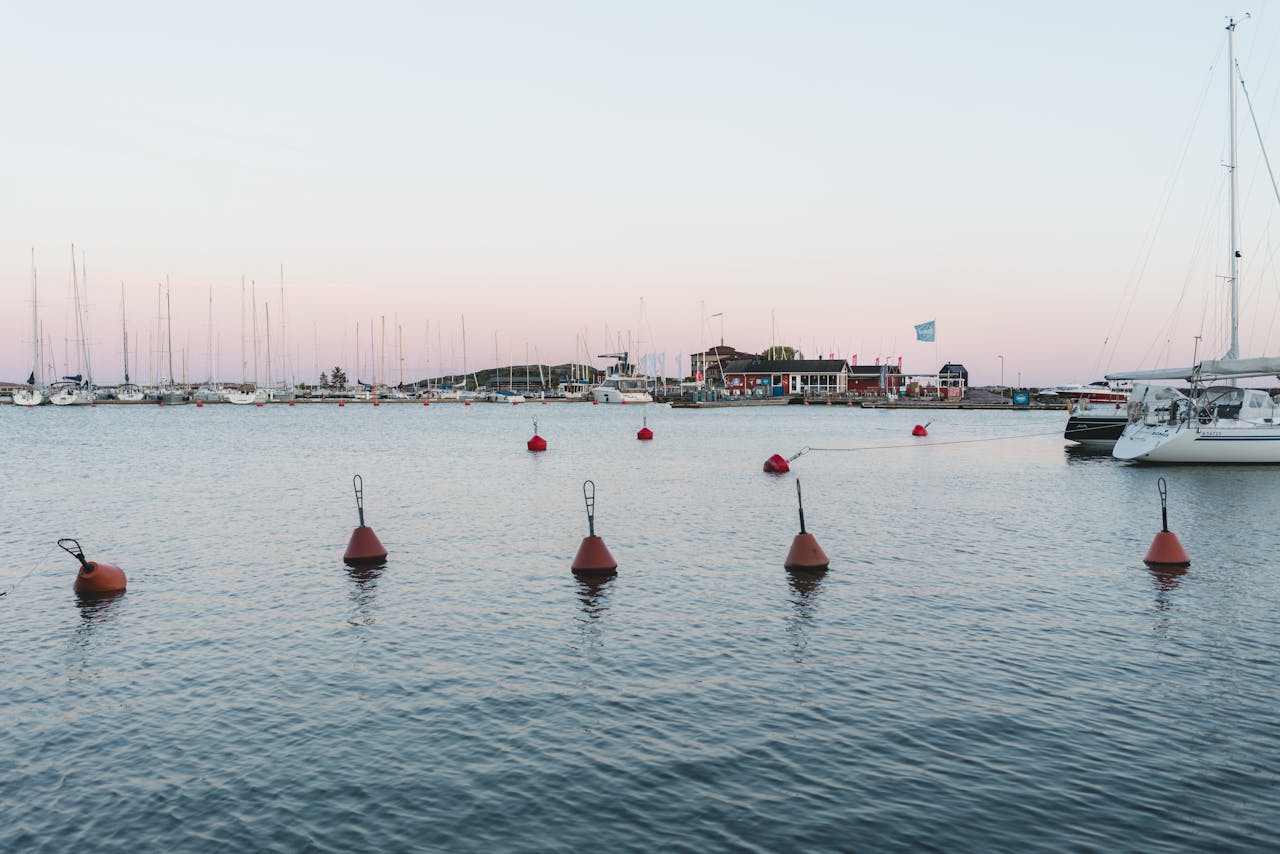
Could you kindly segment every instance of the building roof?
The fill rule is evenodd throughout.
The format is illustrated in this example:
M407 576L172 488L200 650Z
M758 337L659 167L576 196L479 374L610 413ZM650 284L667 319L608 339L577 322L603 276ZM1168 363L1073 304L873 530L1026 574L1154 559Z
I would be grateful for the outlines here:
M900 374L900 370L896 364L886 364L882 365L857 365L849 367L849 372L854 375L869 377L879 377L882 367L888 374Z
M729 361L725 366L725 373L840 373L849 370L847 362L837 359L832 360L812 359L778 360L757 359Z

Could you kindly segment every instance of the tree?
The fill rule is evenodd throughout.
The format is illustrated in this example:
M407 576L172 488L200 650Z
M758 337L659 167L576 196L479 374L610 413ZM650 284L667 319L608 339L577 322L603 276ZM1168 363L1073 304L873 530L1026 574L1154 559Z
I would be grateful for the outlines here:
M335 365L330 374L330 381L333 387L341 389L346 387L347 383L347 376L341 367Z
M322 371L319 377L319 386L323 388L327 388L329 386L329 382L326 373Z
M803 354L799 353L796 349L790 346L782 345L777 345L767 348L762 354L762 358L768 360L793 360L799 358L803 358Z

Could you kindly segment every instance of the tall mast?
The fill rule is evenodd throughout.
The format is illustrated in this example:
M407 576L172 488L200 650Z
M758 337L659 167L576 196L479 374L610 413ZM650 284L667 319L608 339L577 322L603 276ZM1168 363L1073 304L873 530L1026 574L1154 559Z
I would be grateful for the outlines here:
M81 276L83 313L83 339L82 343L86 382L90 388L94 388L90 348L88 318L87 271L84 251L82 248L81 259Z
M259 386L258 367L259 355L258 340L258 329L256 317L256 281L251 280L250 287L250 291L252 310L253 336L253 356L254 360L253 371L253 382L255 389Z
M171 299L168 274L166 275L165 292L166 313L168 345L168 353L169 375L170 385L175 385L172 354L172 335L171 312Z
M208 383L211 388L214 384L213 349L212 310L212 286L209 286L208 322Z
M462 357L464 390L466 389L467 375L467 353L466 342L465 315L461 315L461 333Z
M281 262L280 267L280 286L281 300L279 312L281 329L280 336L280 350L282 354L282 385L286 386L289 385L288 374L288 360L286 336L284 300L284 280L283 265Z
M40 332L38 320L38 297L37 276L34 246L31 250L32 290L33 356L33 368L32 372L33 384L43 385L43 367L40 356Z
M241 386L247 384L247 357L246 346L245 323L245 278L242 274L241 309L241 331L242 379Z
M267 386L272 388L273 384L271 362L270 333L269 303L264 303L266 340L266 372Z
M125 294L125 287L122 281L121 286L122 333L123 337L123 353L124 383L129 384L129 357Z
M1229 47L1228 78L1229 98L1229 164L1230 246L1230 344L1225 359L1239 359L1238 318L1238 296L1239 292L1238 275L1239 256L1238 245L1238 216L1237 133L1235 83L1234 37L1237 21L1229 17L1227 26Z

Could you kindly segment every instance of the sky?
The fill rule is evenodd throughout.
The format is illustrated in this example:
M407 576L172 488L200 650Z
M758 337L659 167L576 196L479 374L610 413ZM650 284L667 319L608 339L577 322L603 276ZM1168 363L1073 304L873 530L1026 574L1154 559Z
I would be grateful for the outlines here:
M208 376L210 328L216 377L239 382L242 368L241 280L254 283L262 356L269 309L275 366L304 381L337 364L354 374L357 324L366 381L371 324L380 379L398 380L396 329L402 329L405 380L461 370L463 317L469 367L575 360L620 350L664 354L668 375L712 343L758 352L773 343L864 362L902 357L905 371L928 373L947 360L965 363L975 384L1045 385L1096 380L1106 371L1181 365L1226 350L1226 15L1253 14L1238 30L1237 54L1265 142L1280 141L1280 8L1211 2L890 4L846 2L421 2L200 4L175 2L9 4L0 41L0 328L0 380L24 380L32 367L31 271L34 252L46 355L62 374L74 345L71 246L84 261L94 379L115 383L123 371L122 325L129 329L133 379L150 379L161 351L156 286L169 281L175 372L193 381ZM1280 352L1277 202L1244 101L1240 105L1242 356ZM935 319L937 343L915 342L913 325Z

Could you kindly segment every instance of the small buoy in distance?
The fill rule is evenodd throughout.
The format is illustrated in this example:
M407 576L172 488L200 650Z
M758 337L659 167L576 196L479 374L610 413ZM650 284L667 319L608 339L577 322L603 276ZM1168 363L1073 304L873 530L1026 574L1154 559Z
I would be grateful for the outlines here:
M788 571L825 571L829 565L829 559L813 535L806 531L799 479L796 482L800 524L800 532L794 538L784 565Z
M532 452L542 452L547 450L547 441L538 434L537 419L533 419L534 434L527 442L527 449Z
M786 473L790 471L789 463L785 458L778 454L774 454L767 459L763 466L763 471L767 473Z
M1161 501L1162 513L1162 530L1157 533L1144 559L1144 563L1151 568L1184 568L1189 566L1192 561L1177 537L1168 527L1167 504L1167 483L1162 476L1158 481L1158 489Z
M385 563L388 553L373 530L365 524L363 501L363 478L357 474L353 479L359 521L359 525L351 534L343 559L349 565L367 565Z
M648 441L653 439L654 435L652 430L647 427L647 415L644 420L642 428L637 433L637 439L643 441Z
M617 563L602 538L595 534L594 526L595 504L595 483L588 479L583 485L583 493L588 517L589 535L582 540L571 567L575 574L597 577L616 573Z
M928 435L927 425L916 424L912 430L912 436L923 437Z
M93 596L123 592L126 588L126 576L120 567L100 561L87 561L77 540L69 538L59 539L57 545L77 559L81 564L72 588L75 593L82 596Z

